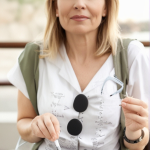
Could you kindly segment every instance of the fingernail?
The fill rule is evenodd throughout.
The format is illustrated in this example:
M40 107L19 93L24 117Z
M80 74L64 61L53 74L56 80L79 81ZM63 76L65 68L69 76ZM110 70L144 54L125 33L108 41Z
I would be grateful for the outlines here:
M56 138L54 135L52 139L55 140Z

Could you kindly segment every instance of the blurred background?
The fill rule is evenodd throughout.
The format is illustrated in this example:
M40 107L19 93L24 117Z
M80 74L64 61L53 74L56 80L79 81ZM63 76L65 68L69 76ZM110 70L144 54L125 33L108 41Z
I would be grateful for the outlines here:
M0 0L0 150L10 150L15 149L16 144L18 140L19 136L16 126L17 112L17 89L13 86L7 84L7 80L6 76L9 70L13 67L16 62L19 55L22 52L23 48L10 48L2 46L4 42L28 42L37 39L43 32L46 25L46 21L45 10L44 6L45 0ZM121 28L121 32L124 37L137 39L142 42L145 42L145 52L148 56L150 55L149 50L150 52L149 45L150 40L149 37L149 29L150 25L149 18L149 0L120 0L119 23Z

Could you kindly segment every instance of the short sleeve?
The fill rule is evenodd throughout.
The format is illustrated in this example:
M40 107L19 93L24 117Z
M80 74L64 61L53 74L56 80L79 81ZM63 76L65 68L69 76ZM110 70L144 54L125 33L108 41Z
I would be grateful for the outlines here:
M133 98L136 98L144 101L145 102L149 105L150 105L150 59L148 55L146 54L145 49L145 48L141 42L135 41L130 46L130 50L128 51L129 59L129 83L127 86L127 92L129 96L133 96Z
M29 99L29 96L27 91L25 82L22 75L18 61L18 57L17 60L17 61L13 67L14 68L10 68L12 69L7 73L7 77L8 81L12 84L19 90Z

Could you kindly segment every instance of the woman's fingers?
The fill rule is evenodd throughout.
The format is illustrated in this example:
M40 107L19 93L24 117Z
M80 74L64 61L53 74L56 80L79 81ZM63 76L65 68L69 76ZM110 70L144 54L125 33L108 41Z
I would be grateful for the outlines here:
M55 129L56 136L57 134L59 136L60 131L60 127L59 122L56 117L52 114L50 115L52 115L51 120Z
M46 138L52 141L54 141L58 139L59 138L59 134L56 133L59 133L60 129L59 128L59 122L56 117L52 114L48 113L45 113L45 114L38 116L33 119L31 123L31 130L34 135L41 138Z
M45 137L41 131L40 129L39 131L39 128L37 124L37 122L33 122L31 125L32 128L32 132L36 137L45 138Z
M47 139L51 139L52 137L50 133L49 132L49 131L41 119L39 121L38 119L37 125L42 133Z
M54 120L58 119L54 117L56 116L50 115L51 116L47 115L46 115L44 116L43 117L43 121L52 138L54 140L58 139L59 138L56 131L55 130L55 123L53 123L53 119Z
M148 117L148 110L143 108L142 106L132 104L128 103L124 103L126 104L121 106L125 107L124 108L139 114L139 115L145 117L143 116ZM122 104L123 104L123 103L122 102Z
M122 100L122 102L126 102L127 103L136 105L141 106L146 109L148 109L148 104L143 101L142 100L131 97L126 97L126 98Z
M131 113L127 113L126 116L127 118L131 119L139 124L143 127L147 126L148 120L148 118L147 117L143 117L136 114Z

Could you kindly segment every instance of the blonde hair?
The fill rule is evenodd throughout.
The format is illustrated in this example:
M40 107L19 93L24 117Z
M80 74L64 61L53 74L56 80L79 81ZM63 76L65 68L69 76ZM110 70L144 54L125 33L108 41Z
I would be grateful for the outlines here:
M120 31L120 27L118 23L119 4L119 0L105 0L107 11L107 15L104 17L102 17L102 21L98 28L97 45L97 50L94 55L97 56L101 56L106 53L111 52L114 56L116 53L118 40L120 39L121 40L121 44L123 45ZM47 22L46 27L44 33L43 45L43 49L42 51L46 53L44 53L39 55L39 58L51 57L49 58L54 59L58 53L61 55L59 51L59 47L60 47L62 42L66 42L66 37L65 30L62 28L58 17L56 17L56 10L57 0L54 1L50 0L46 0L45 2L46 12Z

